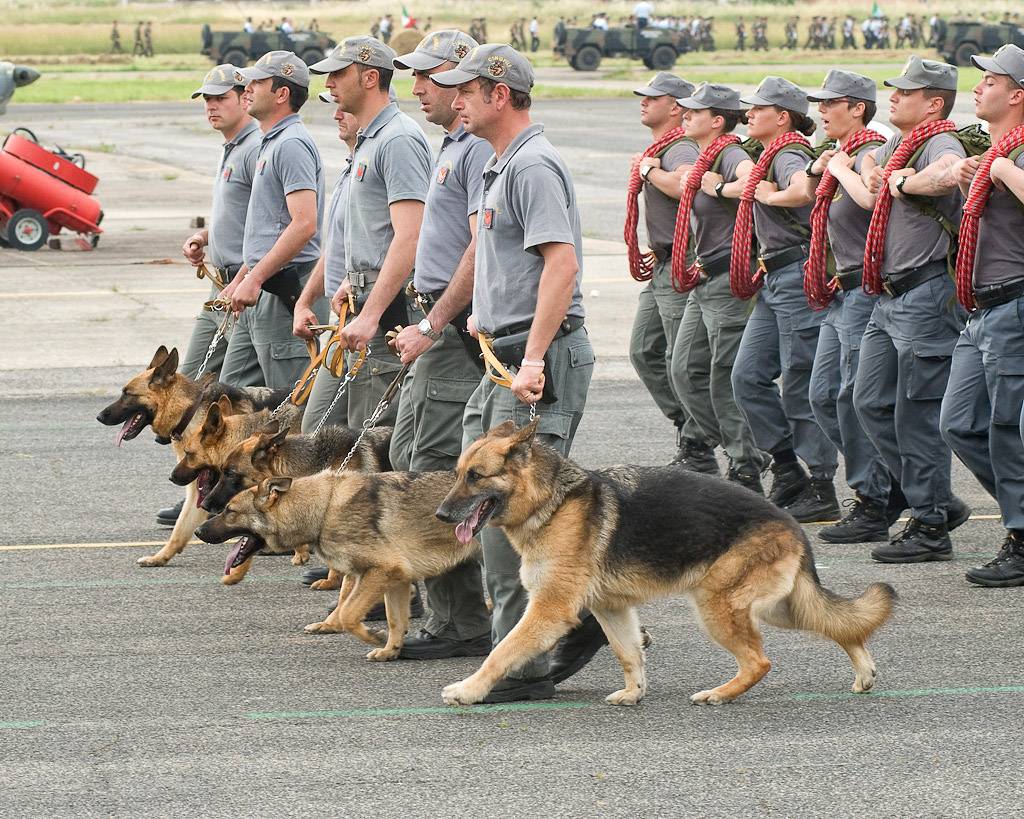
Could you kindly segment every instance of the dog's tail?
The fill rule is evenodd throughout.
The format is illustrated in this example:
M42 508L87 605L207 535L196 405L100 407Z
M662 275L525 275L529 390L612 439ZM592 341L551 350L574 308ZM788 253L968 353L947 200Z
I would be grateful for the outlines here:
M893 587L885 583L872 583L861 596L851 599L843 597L822 586L814 566L813 556L808 548L805 552L793 589L787 598L791 627L813 632L831 639L844 646L863 644L892 614L898 596Z

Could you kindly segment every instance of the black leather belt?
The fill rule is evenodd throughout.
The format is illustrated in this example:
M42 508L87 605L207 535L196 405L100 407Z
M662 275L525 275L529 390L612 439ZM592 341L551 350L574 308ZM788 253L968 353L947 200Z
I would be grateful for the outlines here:
M836 272L835 280L842 291L847 292L862 286L863 267L843 272Z
M425 305L429 306L434 304L438 301L445 291L441 290L432 292L425 292L416 290L415 292L418 299Z
M984 309L999 306L1011 302L1024 293L1024 278L1013 281L989 286L975 290L974 295L975 301L979 308Z
M581 328L584 324L584 317L572 316L564 319L554 337L556 339L567 335ZM532 325L532 321L506 327L490 334L492 338L497 338L514 335L531 329Z
M725 253L710 260L705 260L702 258L698 257L697 262L702 272L704 279L710 279L718 275L729 272L731 261L731 253Z
M671 245L667 247L652 247L651 251L655 258L659 262L663 262L671 258L672 252L672 247Z
M808 245L800 244L779 251L774 253L769 257L760 257L759 261L766 273L772 273L793 263L807 258L809 251Z
M894 297L900 296L921 285L933 279L946 274L946 261L942 260L928 263L920 267L882 276L882 288L889 296Z
M222 280L226 283L232 281L234 277L243 265L239 264L231 265L221 268L219 267L215 269Z

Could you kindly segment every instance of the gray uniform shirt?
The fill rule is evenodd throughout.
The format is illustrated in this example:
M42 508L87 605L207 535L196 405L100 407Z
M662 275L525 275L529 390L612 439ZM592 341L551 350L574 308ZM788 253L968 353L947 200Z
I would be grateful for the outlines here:
M379 272L394 236L389 205L402 200L426 201L430 172L430 148L421 128L393 102L383 108L368 126L358 136L352 159L350 187L344 219L344 237L347 271L360 273Z
M234 139L224 144L222 157L214 184L207 249L210 262L218 268L241 265L243 260L243 239L249 200L261 142L259 125L253 121L244 126Z
M691 210L691 230L694 237L696 252L699 257L705 260L713 258L731 250L738 200L732 199L725 200L697 191ZM750 159L749 155L740 147L733 145L724 149L720 155L721 160L718 170L727 184L737 179L737 169L741 163Z
M679 199L668 196L648 181L643 188L645 218L649 247L659 249L668 248L672 246ZM668 148L661 158L661 169L667 172L674 171L682 165L692 165L699 155L699 150L693 140L683 139Z
M784 208L765 205L755 201L753 209L754 227L761 255L765 256L808 241L810 233L809 222L812 205L803 206L796 208ZM776 183L780 191L788 188L792 176L805 168L808 158L806 153L796 148L786 148L776 156L768 180ZM802 232L794 223L794 220L804 227L806 232Z
M575 191L567 166L543 133L543 125L533 124L520 133L499 157L492 157L485 167L482 207L478 215L475 283L473 301L473 313L476 326L484 332L492 333L520 324L531 322L536 311L539 283L545 262L537 249L540 244L555 242L574 245L578 266L572 299L566 315L582 317L584 313L580 286L583 267L581 226Z
M949 246L949 236L936 220L920 211L915 205L903 200L894 200L887 228L882 273L887 275L920 267L931 262L945 259ZM963 159L965 152L959 140L946 132L932 137L925 145L919 157L911 166L919 171L949 153ZM926 200L955 224L960 222L963 200L958 188L951 193ZM897 135L875 150L875 160L882 167L902 140L902 135Z
M494 152L489 143L478 137L468 134L461 124L452 132L445 135L432 172L418 241L415 266L414 285L418 291L432 293L445 289L471 240L468 217L478 212L483 185L483 168Z
M831 248L836 261L836 267L839 272L847 272L863 268L864 249L872 212L859 206L840 184L833 198L828 214L828 235ZM865 157L872 149L864 148L855 155L853 169L859 174Z
M243 249L245 263L251 269L270 251L283 231L292 222L285 197L294 191L311 190L316 194L318 227L322 219L325 187L323 166L315 142L296 113L284 118L263 135L246 218ZM288 263L300 263L316 261L320 254L320 233L318 228L314 236Z
M994 188L979 221L978 240L973 275L975 285L979 287L991 286L1024 277L1024 205L1011 193ZM1015 165L1024 170L1024 154L1016 158Z
M324 269L325 294L329 297L335 294L346 276L345 237L344 230L346 205L350 185L352 158L348 156L341 171L326 210L323 225Z

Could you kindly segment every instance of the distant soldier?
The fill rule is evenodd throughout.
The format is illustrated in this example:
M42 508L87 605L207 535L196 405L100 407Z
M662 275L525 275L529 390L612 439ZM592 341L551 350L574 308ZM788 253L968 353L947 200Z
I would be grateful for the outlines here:
M120 35L117 22L115 19L112 23L112 28L110 33L111 47L110 54L119 54L123 52L120 39Z
M144 56L149 57L154 57L154 52L152 40L152 21L147 21L145 25L143 33L144 47Z
M531 52L537 52L540 46L539 31L539 20L535 14L531 19L529 24L530 42L530 48Z
M556 55L564 54L564 50L567 31L564 17L560 17L554 28L553 51Z
M486 17L480 17L479 20L479 31L481 36L476 38L480 43L486 43L488 39L486 21Z
M847 49L856 49L857 47L854 35L855 27L855 20L849 13L845 18L843 23L842 30L843 39L842 48Z
M523 51L523 44L518 36L519 30L517 21L513 21L510 26L509 33L509 42L512 48L518 51Z
M243 30L247 33L254 33L255 29L253 21L251 16L247 17L245 22L243 25Z
M134 35L134 40L132 56L145 56L145 48L143 44L143 22L139 21L137 24Z
M479 18L473 18L469 27L469 36L479 42L482 42L480 29Z
M793 17L787 25L786 30L786 49L794 50L798 47L798 17Z
M746 33L746 26L743 19L739 18L735 24L736 34L736 48L741 51L745 51Z

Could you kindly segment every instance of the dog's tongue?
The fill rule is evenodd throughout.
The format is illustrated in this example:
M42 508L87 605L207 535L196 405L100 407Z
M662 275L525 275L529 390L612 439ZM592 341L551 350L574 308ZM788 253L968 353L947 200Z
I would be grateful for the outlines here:
M134 431L135 423L141 420L142 416L141 413L132 416L125 422L117 434L115 439L115 443L118 448L122 446L125 436L130 432Z
M225 575L230 574L231 570L235 567L235 563L243 549L247 544L250 539L246 536L242 536L236 543L234 548L229 553L226 560L224 572Z
M482 504L479 504L474 510L470 517L459 523L456 527L455 532L457 540L463 544L469 543L472 539L481 514Z
M212 477L212 470L208 469L201 470L196 479L197 490L196 507L200 508L208 493L210 481Z

